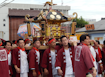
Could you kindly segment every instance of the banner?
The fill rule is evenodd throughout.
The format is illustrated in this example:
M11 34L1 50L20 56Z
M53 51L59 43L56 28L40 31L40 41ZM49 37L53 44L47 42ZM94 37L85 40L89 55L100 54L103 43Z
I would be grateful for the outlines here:
M17 34L23 38L24 38L24 35L27 34L27 24L21 24L19 27Z
M40 30L41 30L40 26L34 23L30 23L31 28L31 32L32 36L39 37L40 37ZM19 27L17 34L23 38L24 38L25 34L29 33L27 31L27 24L21 24Z
M77 36L70 36L70 41L78 41L77 38Z

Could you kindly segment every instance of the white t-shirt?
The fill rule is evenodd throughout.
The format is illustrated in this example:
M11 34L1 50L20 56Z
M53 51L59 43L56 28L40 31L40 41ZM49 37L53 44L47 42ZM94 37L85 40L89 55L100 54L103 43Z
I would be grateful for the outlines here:
M100 54L98 52L98 49L96 49L94 50L98 53L96 54Z
M27 57L27 55L25 51L20 50L20 57L21 61L20 59L21 69L21 73L25 73L29 72L28 62Z
M57 69L55 67L56 56L55 52L51 51L51 57L52 67L52 71L53 75L57 75Z
M73 74L73 70L71 58L69 49L67 50L65 50L66 62L66 68L65 73L66 75L70 75Z
M11 65L11 51L8 55L8 65Z
M95 60L93 63L94 63L95 69L97 69L96 58L96 54L95 50L91 45L90 48L91 53L93 56Z

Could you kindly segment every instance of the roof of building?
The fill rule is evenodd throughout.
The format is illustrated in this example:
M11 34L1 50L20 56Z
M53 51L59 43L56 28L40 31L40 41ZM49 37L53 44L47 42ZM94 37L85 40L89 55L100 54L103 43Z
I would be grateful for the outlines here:
M78 32L85 32L92 31L96 31L105 30L105 20L101 20L95 23L94 24L95 29L93 30L86 30L86 28L84 27L78 30L75 31Z
M9 9L9 16L24 16L28 14L31 16L37 16L40 12L41 11L35 10L28 10L16 9Z
M39 22L43 20L52 21L61 22L59 23L64 22L70 21L76 18L77 16L77 13L75 12L74 11L73 15L76 15L76 17L70 17L66 16L61 12L54 10L51 8L49 8L49 9L45 11L41 11L38 16L34 18L34 20L34 21L33 20L32 18L31 20L27 14L26 17L27 22L28 21L32 20L33 22L37 22Z
M43 20L43 16L44 17L48 20L54 20L63 21L61 20L67 21L72 20L72 19L65 16L61 13L62 12L56 11L51 9L51 10L43 12L42 11L42 15L39 15L38 19L36 20Z
M42 5L40 4L27 4L15 3L11 3L5 6L12 9L14 8L17 9L31 9L29 8L33 9L37 8L38 9L46 9L46 6L45 8L43 3ZM56 5L57 6L53 6L52 5L53 9L60 10L70 10L70 6L68 6Z

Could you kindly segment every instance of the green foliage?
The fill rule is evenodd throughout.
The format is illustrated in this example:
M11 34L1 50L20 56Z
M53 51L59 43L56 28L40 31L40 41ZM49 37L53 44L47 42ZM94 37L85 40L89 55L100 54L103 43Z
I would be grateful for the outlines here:
M85 27L86 24L89 24L89 22L85 21L82 17L82 15L80 18L76 18L75 20L77 23L76 27L79 28Z

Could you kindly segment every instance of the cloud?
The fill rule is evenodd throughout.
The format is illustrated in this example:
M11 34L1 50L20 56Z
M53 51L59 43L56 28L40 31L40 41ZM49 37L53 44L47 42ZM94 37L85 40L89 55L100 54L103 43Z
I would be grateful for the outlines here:
M105 17L104 13L105 15L105 0L84 0L78 1L80 0L75 0L70 3L68 3L66 4L71 6L71 11L70 9L69 13L73 13L73 11L76 11L78 13L79 17L82 16L83 18L87 18L92 19L92 18L98 20L102 19L101 18L101 17Z

